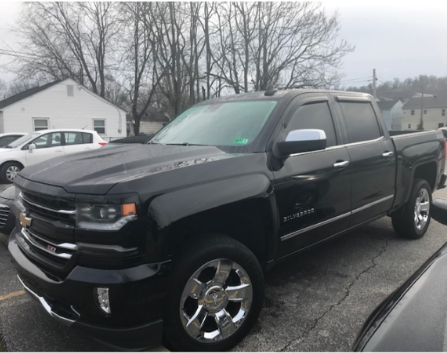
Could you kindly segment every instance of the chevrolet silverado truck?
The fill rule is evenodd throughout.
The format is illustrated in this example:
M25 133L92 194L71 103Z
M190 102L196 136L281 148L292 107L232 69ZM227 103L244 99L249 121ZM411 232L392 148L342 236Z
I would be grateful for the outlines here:
M15 177L16 196L13 208L17 220L8 245L22 285L54 319L84 332L116 348L141 349L163 344L172 350L219 351L230 349L246 336L257 320L264 298L264 273L277 262L381 217L390 216L397 234L410 239L421 238L429 227L432 192L445 185L445 142L440 130L390 136L375 101L369 94L312 90L269 91L257 92L204 101L185 111L161 130L146 144L119 145L93 151L65 156L25 168Z

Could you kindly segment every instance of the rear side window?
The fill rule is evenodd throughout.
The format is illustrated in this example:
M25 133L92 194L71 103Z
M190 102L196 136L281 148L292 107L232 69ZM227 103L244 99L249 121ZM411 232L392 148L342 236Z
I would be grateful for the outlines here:
M325 131L327 139L327 147L337 145L336 135L332 118L327 102L319 102L317 103L313 103L301 106L292 117L288 129L290 131L300 129L319 129Z
M348 135L348 139L349 143L352 143L376 139L382 136L379 127L377 119L372 106L369 102L342 102L338 104L341 108Z
M65 132L64 134L65 140L65 144L68 145L74 145L81 144L83 143L82 134L81 132Z
M83 142L84 144L93 143L93 139L92 134L88 133L82 133L83 137Z

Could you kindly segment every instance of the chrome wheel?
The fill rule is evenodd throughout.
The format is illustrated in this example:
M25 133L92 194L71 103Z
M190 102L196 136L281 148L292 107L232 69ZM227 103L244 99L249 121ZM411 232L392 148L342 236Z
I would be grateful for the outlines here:
M180 315L183 326L188 335L198 341L205 343L211 343L225 339L233 335L240 327L248 315L253 297L253 291L251 282L247 273L239 264L227 259L217 259L207 263L199 268L188 280L182 293L180 304Z
M7 167L6 173L6 177L9 181L13 182L16 176L20 171L20 169L16 166L13 165L8 168Z
M430 204L430 199L428 191L423 188L419 192L418 197L417 195L414 211L414 222L417 229L420 230L424 228L428 221L429 216Z

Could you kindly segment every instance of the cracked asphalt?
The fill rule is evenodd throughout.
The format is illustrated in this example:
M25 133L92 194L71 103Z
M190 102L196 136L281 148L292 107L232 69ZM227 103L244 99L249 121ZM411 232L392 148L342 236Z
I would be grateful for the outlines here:
M394 232L389 218L384 218L292 258L274 267L266 276L266 296L264 308L256 325L247 338L236 347L233 351L349 351L362 325L372 311L392 292L396 289L422 264L447 241L447 228L432 220L429 230L423 239L412 241L400 238ZM47 316L35 301L23 293L5 247L0 244L0 351L102 351L108 349L90 338L62 326ZM436 192L435 197L447 198L447 189Z

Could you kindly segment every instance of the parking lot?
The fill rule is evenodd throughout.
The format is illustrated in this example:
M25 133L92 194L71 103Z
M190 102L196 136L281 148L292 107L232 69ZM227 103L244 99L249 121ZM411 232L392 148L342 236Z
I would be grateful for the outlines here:
M431 224L428 232L422 240L412 241L398 238L392 228L390 219L384 218L353 232L306 252L276 266L266 277L266 300L259 321L249 336L237 347L234 351L346 351L351 349L354 340L363 323L374 308L407 278L440 247L447 241L447 230L434 220ZM0 244L0 351L95 351L108 349L89 338L58 324L46 315L37 303L24 293L17 279L6 248ZM447 198L447 189L436 192L435 197Z

